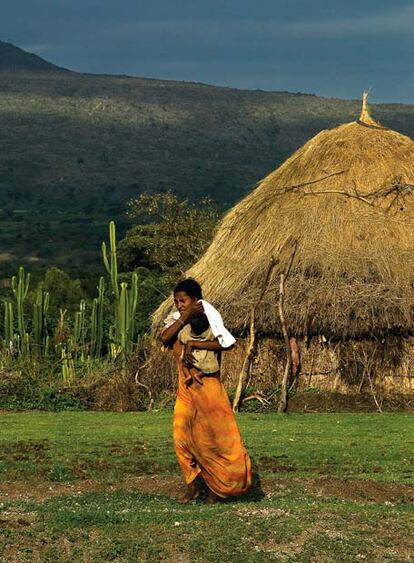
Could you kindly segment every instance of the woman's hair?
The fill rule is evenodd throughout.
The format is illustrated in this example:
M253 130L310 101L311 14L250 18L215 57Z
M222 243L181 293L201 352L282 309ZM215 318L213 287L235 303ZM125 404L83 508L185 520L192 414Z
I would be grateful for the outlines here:
M175 287L173 291L174 294L182 291L186 293L190 297L198 299L202 299L202 290L200 284L195 280L190 278L186 278L188 279L181 280Z

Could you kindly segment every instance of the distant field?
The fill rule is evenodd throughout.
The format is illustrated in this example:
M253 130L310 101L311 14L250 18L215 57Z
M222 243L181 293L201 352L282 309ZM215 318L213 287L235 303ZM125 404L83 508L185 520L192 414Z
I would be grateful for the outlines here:
M109 413L81 412L53 414L32 412L0 415L0 560L9 561L223 561L367 561L381 562L414 561L414 416L410 414L294 414L283 416L248 413L238 415L243 437L254 462L255 484L250 494L238 500L208 507L200 500L189 506L180 505L175 501L182 490L180 474L173 450L171 431L172 413Z
M34 273L43 271L49 267L54 266L61 268L75 276L97 276L99 272L103 273L103 264L101 254L101 243L109 239L108 229L109 221L106 215L98 214L92 214L87 215L77 212L50 210L16 210L13 215L13 219L3 219L0 223L0 277L5 284L8 278L17 273L19 266L23 265L27 271ZM130 223L125 215L112 215L111 217L116 223L118 240L122 239Z

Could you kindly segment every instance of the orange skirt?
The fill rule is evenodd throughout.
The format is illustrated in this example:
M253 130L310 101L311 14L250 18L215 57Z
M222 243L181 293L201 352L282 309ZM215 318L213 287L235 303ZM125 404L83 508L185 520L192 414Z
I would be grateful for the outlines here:
M174 445L180 466L187 484L191 483L199 474L203 477L209 489L223 498L242 494L248 490L251 484L251 460L243 444L238 426L226 392L219 378L219 374L203 376L203 386L194 381L189 387L185 386L181 363L179 359L181 344L177 341L174 345L174 353L177 363L179 379L173 421L173 433Z

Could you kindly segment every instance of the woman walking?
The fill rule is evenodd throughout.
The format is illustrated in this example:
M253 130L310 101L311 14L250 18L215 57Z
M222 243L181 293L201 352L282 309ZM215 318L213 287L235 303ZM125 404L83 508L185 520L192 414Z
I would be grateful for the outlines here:
M219 499L239 495L247 491L251 484L251 461L241 439L240 433L226 392L220 380L220 353L234 343L234 339L223 326L220 315L210 304L202 300L201 286L194 280L188 279L179 283L174 290L174 300L177 310L165 319L165 326L160 335L163 344L172 349L178 369L178 387L173 420L173 431L174 447L188 488L181 502L188 502L199 495L195 477L202 476L209 490L208 502L215 502Z

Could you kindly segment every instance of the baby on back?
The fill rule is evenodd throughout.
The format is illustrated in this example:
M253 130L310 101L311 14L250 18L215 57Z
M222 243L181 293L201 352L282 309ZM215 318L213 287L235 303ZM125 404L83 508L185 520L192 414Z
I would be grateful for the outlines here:
M196 348L192 349L193 363L184 360L184 349L183 347L182 360L184 378L184 382L187 386L191 384L193 380L197 381L202 386L202 378L204 375L213 374L219 371L218 353L214 351ZM189 324L185 325L178 335L179 341L184 345L191 341L201 342L215 340L215 338L206 315L204 312L192 316L189 321Z

